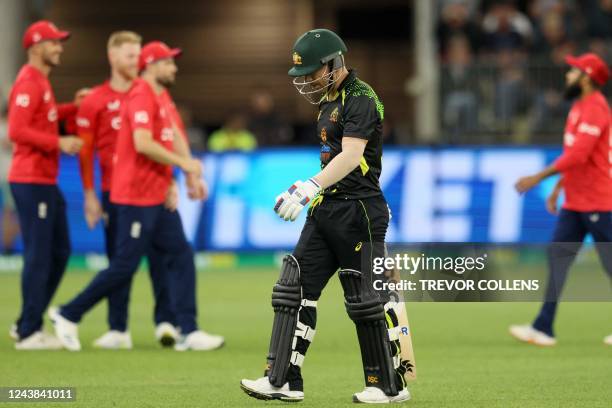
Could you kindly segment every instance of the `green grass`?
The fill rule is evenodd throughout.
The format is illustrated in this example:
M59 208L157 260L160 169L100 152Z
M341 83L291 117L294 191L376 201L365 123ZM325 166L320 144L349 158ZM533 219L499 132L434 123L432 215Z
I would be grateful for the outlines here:
M272 270L208 271L198 275L200 322L205 330L226 335L227 345L219 351L182 353L160 349L153 337L151 289L147 274L140 271L134 284L130 309L130 324L135 346L134 351L102 351L91 348L90 343L106 329L106 304L101 304L84 318L79 330L84 349L81 353L57 352L17 352L6 335L0 336L0 386L71 386L77 389L77 403L36 404L32 406L85 407L208 407L279 406L280 402L267 403L250 399L238 388L239 379L262 375L271 324L270 289L278 273ZM537 304L513 303L421 303L409 305L409 316L414 335L418 380L410 385L413 398L406 406L419 407L610 407L612 399L612 347L603 346L602 338L612 330L609 317L612 307L609 303L566 303L561 306L557 326L559 345L553 349L541 349L517 343L506 334L508 324L529 321L537 310ZM320 302L318 332L306 359L304 370L306 399L302 405L311 407L352 406L351 395L363 386L354 327L345 314L339 282L334 278ZM20 302L18 274L0 274L0 329L5 331L16 316ZM67 300L89 281L91 274L73 272L66 275L54 304ZM2 404L6 406L26 407L24 403Z

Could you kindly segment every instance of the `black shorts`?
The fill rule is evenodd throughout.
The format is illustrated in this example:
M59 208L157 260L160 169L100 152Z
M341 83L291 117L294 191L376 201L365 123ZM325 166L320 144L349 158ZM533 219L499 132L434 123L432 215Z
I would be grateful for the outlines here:
M362 271L362 260L375 256L375 252L384 251L384 242L389 220L389 209L383 195L359 200L352 200L325 198L317 205L316 199L308 210L309 214L293 254L300 266L300 274L304 299L317 300L329 280L338 269L351 269Z

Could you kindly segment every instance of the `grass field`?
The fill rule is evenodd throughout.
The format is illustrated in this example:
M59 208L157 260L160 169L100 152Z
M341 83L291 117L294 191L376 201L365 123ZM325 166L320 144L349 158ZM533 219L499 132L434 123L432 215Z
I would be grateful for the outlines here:
M80 330L84 350L80 353L60 352L17 352L5 333L0 339L0 386L71 386L77 388L77 403L36 404L32 406L87 407L214 407L278 406L283 403L251 400L238 388L239 379L262 375L271 324L270 289L277 275L275 270L242 269L238 271L206 271L198 274L200 322L205 330L226 335L226 347L215 352L183 353L160 349L153 336L151 291L147 273L138 273L132 293L130 321L135 347L134 351L100 351L89 346L94 338L105 331L106 305L102 303L83 319ZM506 334L508 324L529 321L537 309L537 304L513 303L419 303L408 306L414 341L419 379L411 384L412 400L404 406L424 407L612 407L612 347L603 346L602 337L612 331L612 305L605 303L567 303L561 305L557 328L560 343L555 349L541 349L517 343ZM315 407L352 406L351 394L361 389L363 383L354 326L345 315L339 282L334 278L320 302L317 336L307 356L304 368L306 398L302 406ZM17 273L0 275L0 328L4 334L15 317L19 306ZM92 274L72 271L66 275L54 304L65 301L86 284ZM4 406L29 406L24 403L0 403Z

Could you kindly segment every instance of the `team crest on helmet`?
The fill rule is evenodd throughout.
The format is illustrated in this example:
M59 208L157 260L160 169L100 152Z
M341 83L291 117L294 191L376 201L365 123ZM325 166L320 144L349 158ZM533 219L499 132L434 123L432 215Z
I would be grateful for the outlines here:
M293 64L296 65L301 65L302 63L302 58L298 53L294 51L292 56L293 60Z
M336 123L338 119L338 109L336 106L335 109L331 112L330 116L330 120L331 122Z

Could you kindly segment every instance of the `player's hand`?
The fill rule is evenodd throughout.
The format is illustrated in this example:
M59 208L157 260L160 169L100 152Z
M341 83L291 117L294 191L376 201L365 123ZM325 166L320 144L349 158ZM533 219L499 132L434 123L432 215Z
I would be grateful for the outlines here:
M102 207L98 198L94 190L85 190L84 213L86 221L89 228L93 229L100 220L103 212Z
M91 89L89 88L81 88L75 93L74 100L74 104L77 106L79 106L84 97L88 95L91 91Z
M320 192L321 188L317 182L311 178L305 182L297 181L286 191L277 196L274 211L282 218L286 221L295 221L304 207Z
M557 215L558 213L558 207L557 203L558 203L559 192L556 188L547 198L546 201L546 208L549 213L553 215Z
M533 176L528 176L520 178L516 183L515 185L515 189L520 193L524 193L528 191L534 187L540 182L540 178L535 175L531 175Z
M208 196L208 186L204 180L192 174L187 174L186 179L186 184L188 193L188 197L192 200L196 200L201 201L206 200Z
M81 149L83 145L83 140L76 136L63 136L59 138L59 149L64 153L70 155L74 155L78 154Z
M190 158L186 158L188 159L184 159L180 166L183 171L188 174L190 174L198 178L200 178L202 173L202 165L200 161L196 159Z
M166 194L165 202L164 203L164 207L173 213L177 209L178 205L179 197L178 186L174 180L170 185Z

